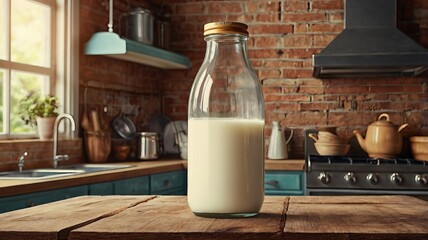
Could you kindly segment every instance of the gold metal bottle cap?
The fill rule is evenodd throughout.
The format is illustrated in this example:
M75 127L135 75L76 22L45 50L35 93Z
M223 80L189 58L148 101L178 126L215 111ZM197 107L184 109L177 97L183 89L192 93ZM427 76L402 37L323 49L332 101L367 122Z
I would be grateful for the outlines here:
M204 36L207 36L213 34L240 34L248 36L249 35L248 30L247 32L248 27L247 25L239 22L212 22L204 25Z

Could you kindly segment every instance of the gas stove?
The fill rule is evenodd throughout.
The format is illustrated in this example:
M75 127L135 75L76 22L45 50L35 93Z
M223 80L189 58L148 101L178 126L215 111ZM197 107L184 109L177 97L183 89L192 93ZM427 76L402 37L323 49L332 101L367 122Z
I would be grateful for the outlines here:
M413 160L415 159L381 159L361 157L333 156L321 156L309 154L307 158L306 163L306 186L308 195L347 194L395 194L418 195L428 195L428 162Z

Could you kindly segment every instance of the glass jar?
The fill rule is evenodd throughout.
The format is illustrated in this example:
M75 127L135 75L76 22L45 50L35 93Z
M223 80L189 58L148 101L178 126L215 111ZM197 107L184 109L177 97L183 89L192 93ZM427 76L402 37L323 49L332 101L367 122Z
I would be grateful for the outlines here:
M261 84L250 64L246 50L246 45L248 38L247 25L235 22L213 22L204 25L204 35L207 46L204 60L197 74L190 93L188 115L188 204L195 215L206 217L247 217L256 215L261 208L264 198L264 161L265 157L264 148L264 103Z

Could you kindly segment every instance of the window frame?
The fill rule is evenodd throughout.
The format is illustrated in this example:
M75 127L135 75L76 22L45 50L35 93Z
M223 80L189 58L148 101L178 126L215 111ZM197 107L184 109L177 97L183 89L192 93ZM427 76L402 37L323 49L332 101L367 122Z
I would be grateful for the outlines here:
M6 4L6 29L8 33L6 37L6 49L7 61L0 59L0 68L6 69L6 74L3 92L3 103L5 111L3 114L4 120L8 122L5 126L4 133L0 133L0 139L10 139L33 138L37 137L37 134L10 134L10 100L11 92L10 83L11 71L15 70L47 75L50 77L49 86L49 93L55 95L59 98L60 106L59 112L66 112L78 119L78 68L78 59L79 55L78 51L79 21L79 0L30 0L50 6L51 22L50 26L51 30L51 39L50 66L46 67L36 66L22 63L12 62L10 53L11 45L10 37L11 35L11 0L5 0ZM70 137L72 135L77 136L77 132L73 134L70 128L70 124L66 123L61 129Z

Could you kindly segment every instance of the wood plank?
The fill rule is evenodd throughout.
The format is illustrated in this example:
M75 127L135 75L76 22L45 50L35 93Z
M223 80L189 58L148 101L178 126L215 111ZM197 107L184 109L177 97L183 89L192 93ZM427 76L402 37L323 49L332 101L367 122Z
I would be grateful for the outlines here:
M265 162L265 170L277 170L296 171L303 171L305 168L305 161L302 159L294 159L276 160L272 160L266 159Z
M286 240L301 239L407 239L428 239L428 203L422 200L406 196L340 196L332 197L324 196L322 197L291 197L287 211L284 231Z
M408 196L310 196L282 197L266 196L261 212L257 216L250 218L228 219L203 218L193 215L187 205L186 196L85 196L7 213L0 215L0 239L20 240L25 239L67 239L76 240L99 239L193 239L292 239L344 239L348 240L361 239L428 239L428 202Z
M29 208L0 214L0 239L27 240L32 239L68 239L69 232L74 229L110 216L118 213L136 205L143 203L156 196L146 196L142 197L132 196L84 196Z
M281 226L284 222L284 213L285 209L284 205L288 204L288 197L270 197L266 199L261 211L257 216L249 218L229 219L201 218L194 215L188 206L186 197L159 197L157 198L124 211L118 214L72 231L70 235L70 240L105 239L114 239L118 240L123 239L190 239L194 240L199 239L282 239L282 230Z

